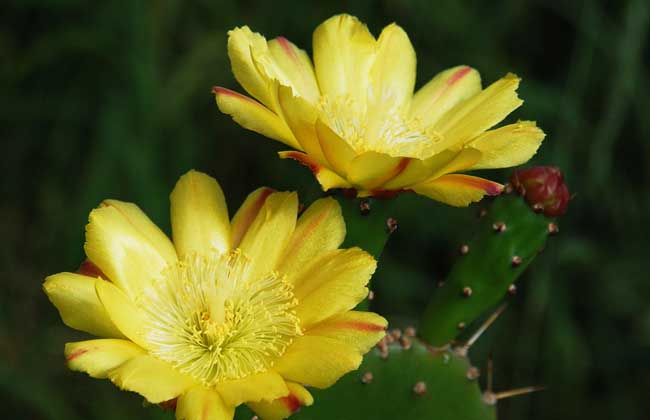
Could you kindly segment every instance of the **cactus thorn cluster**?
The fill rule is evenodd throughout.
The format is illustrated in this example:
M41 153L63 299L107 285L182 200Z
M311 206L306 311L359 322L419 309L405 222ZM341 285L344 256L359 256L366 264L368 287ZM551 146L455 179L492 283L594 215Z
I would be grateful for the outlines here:
M359 209L361 216L365 216L369 214L371 209L369 200L365 199L364 199L359 202Z
M504 232L507 228L506 224L504 222L500 221L493 223L492 227L495 232L498 233Z
M480 371L477 367L473 366L472 366L467 370L467 374L466 375L468 380L477 380L480 375Z
M515 296L517 292L517 288L515 284L511 284L508 288L508 294L511 296Z
M361 377L361 382L364 384L369 384L373 382L374 377L372 373L373 372L367 371Z
M397 229L398 227L398 223L396 219L392 217L389 217L386 221L386 225L388 233L390 234L394 233Z
M421 396L427 393L427 387L425 382L423 381L417 381L413 387L413 393L417 396Z

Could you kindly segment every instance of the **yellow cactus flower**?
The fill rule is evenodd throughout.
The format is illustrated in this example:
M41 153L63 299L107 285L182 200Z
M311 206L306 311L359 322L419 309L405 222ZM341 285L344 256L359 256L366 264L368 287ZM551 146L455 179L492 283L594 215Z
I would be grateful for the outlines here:
M85 246L87 260L77 273L64 272L47 277L43 288L68 326L103 338L65 344L65 354L69 368L97 378L107 378L121 389L136 392L152 403L175 408L177 419L233 419L235 407L245 402L266 420L282 419L314 400L305 387L327 388L345 373L358 368L364 354L385 335L386 320L374 313L351 310L368 294L366 286L377 265L374 259L360 248L339 249L345 235L345 226L338 203L330 198L318 200L299 216L297 194L261 188L250 194L231 221L219 183L205 174L192 171L181 177L171 195L172 241L134 204L108 199L90 213Z
M281 36L270 41L245 26L229 31L228 51L234 75L241 85L254 99L221 87L213 88L219 108L243 127L279 141L297 150L280 152L280 157L298 160L310 168L325 191L332 188L356 189L358 196L387 196L403 191L412 191L451 205L464 206L485 196L498 194L502 189L501 184L456 172L478 169L511 167L526 162L538 148L545 134L532 121L524 121L490 130L524 102L515 94L520 79L511 73L482 90L479 73L466 65L442 71L415 93L416 56L407 34L396 24L387 25L377 40L357 18L347 15L336 15L318 26L313 35L313 63L305 52Z

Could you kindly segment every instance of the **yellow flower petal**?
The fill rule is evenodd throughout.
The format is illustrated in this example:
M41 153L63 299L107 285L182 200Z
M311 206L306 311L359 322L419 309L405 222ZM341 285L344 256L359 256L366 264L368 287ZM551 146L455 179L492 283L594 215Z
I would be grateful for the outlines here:
M124 292L108 281L97 281L95 284L95 289L98 297L112 321L123 334L135 343L144 348L148 348L148 344L144 341L143 336L144 332L142 329L145 323L138 309L127 296Z
M436 178L447 173L468 168L478 161L480 154L476 149L467 150L463 149L458 151L446 150L436 154L429 158L424 160L416 159L410 159L403 171L382 186L383 190L391 190L410 189L413 185L431 181Z
M411 105L411 115L417 118L427 127L434 125L445 113L458 104L473 96L477 93L481 91L481 81L479 73L475 70L467 66L457 66L439 73L415 93Z
M455 174L451 174L440 177L434 180L415 185L411 188L417 193L453 206L463 207L468 205L472 202L478 201L485 195L499 195L504 186L495 182L480 178L466 175Z
M274 92L272 92L272 84L267 75L260 72L254 61L254 56L268 53L268 49L266 39L258 33L252 32L248 26L242 26L234 29L228 32L228 54L234 76L241 86L251 95L267 107L273 111L277 111L277 102Z
M381 188L385 184L400 174L406 168L409 158L393 157L383 153L369 151L356 156L350 163L348 167L348 178L359 190L368 191Z
M145 350L130 341L115 339L98 339L71 343L66 343L65 348L65 355L68 366L71 370L85 372L95 378L107 378L108 372L120 366L135 357L146 354Z
M402 28L395 24L387 25L376 40L366 26L352 15L335 15L317 27L313 35L314 66L306 53L282 37L268 42L261 36L244 27L232 31L230 43L240 49L239 63L233 63L241 73L245 68L260 89L267 96L269 108L285 121L303 152L281 152L279 157L294 159L309 167L325 191L335 188L352 189L360 197L388 197L417 185L426 185L457 166L465 169L509 166L526 160L534 151L537 138L527 138L509 152L504 139L500 143L489 137L483 137L474 151L461 154L454 160L448 160L452 154L460 151L522 104L516 93L519 82L517 76L510 74L482 90L480 76L476 70L464 65L451 68L438 74L414 94L416 55L408 36ZM472 166L466 164L480 152L484 157ZM488 147L495 150L485 155ZM464 202L461 198L450 201Z
M456 152L450 151L446 151L431 158L429 164L431 165L432 171L429 179L432 180L446 174L461 171L469 168L476 164L480 160L482 155L481 152L474 148L468 147Z
M327 337L305 336L297 338L275 365L274 369L288 380L319 388L326 388L332 385L344 374L358 368L363 358L355 348L338 340Z
M314 401L312 395L302 385L292 382L286 382L290 394L285 397L279 398L271 402L264 401L246 404L259 416L265 420L283 420L295 413L302 407L312 405Z
M404 166L403 170L397 175L382 185L381 189L389 191L395 190L399 190L422 181L429 178L435 166L431 159L422 160L413 158L408 160Z
M269 51L279 72L283 74L285 79L290 82L296 93L310 102L317 103L319 99L320 94L313 67L311 60L305 51L298 48L291 42L283 37L279 37L268 42Z
M293 90L289 87L279 85L278 88L278 99L281 110L284 119L296 138L301 147L296 149L302 150L315 160L320 164L325 164L326 161L320 146L315 127L315 123L318 117L317 108L302 98L294 95Z
M516 166L527 162L537 151L545 135L543 131L537 127L535 123L530 121L522 121L515 124L507 125L497 129L488 131L471 141L468 145L481 151L483 156L480 161L471 168L473 169L480 169L503 168Z
M321 149L326 160L335 171L342 176L346 176L349 163L355 158L356 154L354 150L337 134L328 126L319 119L315 123L316 132Z
M456 106L443 115L433 128L444 136L444 148L459 146L470 140L501 121L524 102L518 98L516 91L519 85L520 79L511 73L495 82L482 91Z
M294 159L310 169L314 175L324 191L336 188L352 188L352 184L334 172L319 164L310 156L304 153L293 151L285 151L277 153L283 159Z
M313 52L316 75L322 94L327 95L331 98L345 95L349 95L362 104L366 102L369 72L373 62L376 48L376 41L366 26L355 17L348 15L337 15L327 20L317 27L313 35Z
M279 37L268 42L262 35L253 32L245 25L229 32L228 50L234 75L244 89L274 112L279 113L276 90L278 84L292 88L297 95L312 103L317 103L320 95L319 89L312 64L307 54L285 38Z
M307 329L312 325L333 316L352 309L367 296L368 290L366 286L376 268L376 262L372 256L357 247L352 249L332 251L315 260L296 278L294 293L299 302L296 311L303 328Z
M334 172L326 168L321 168L314 174L323 191L327 191L331 189L344 188L351 188L352 186L349 182Z
M234 417L235 407L227 405L216 391L202 386L196 386L189 389L179 397L176 410L176 420L230 420Z
M374 313L368 312L350 311L339 315L335 316L309 328L304 335L327 337L338 340L354 348L361 354L365 354L385 336L385 332L387 325L386 319Z
M267 187L261 187L249 194L234 216L231 225L232 248L237 248L240 244L242 239L257 216L269 195L276 191Z
M191 387L196 385L193 379L176 371L168 364L150 355L141 355L133 358L112 370L107 373L108 378L117 386L121 389L138 393L151 403L160 403L177 397Z
M46 278L43 288L50 300L58 310L64 323L70 327L98 336L120 338L125 337L111 320L104 307L97 296L95 289L95 282L103 280L77 274L64 272L53 275Z
M278 264L279 260L290 240L295 228L298 208L297 193L279 192L270 195L265 201L257 216L244 236L240 245L241 249L250 260L249 269L246 275L252 278L260 278L275 269Z
M107 200L89 214L89 223L86 227L86 242L84 248L89 259L118 286L130 296L134 296L154 278L158 276L168 264L174 264L177 260L176 252L170 240L135 204L112 200Z
M245 402L257 402L262 400L271 401L278 398L287 396L289 391L284 381L280 375L271 370L269 371L256 374L237 380L224 381L216 385L216 389L219 393L226 404L232 406L237 406Z
M393 23L384 28L377 41L377 50L370 74L370 79L372 86L370 90L370 101L375 109L398 108L409 102L412 98L416 75L416 55L408 36L401 27Z
M189 253L200 253L204 254L212 252L225 253L230 249L230 223L225 198L220 186L215 179L205 174L191 170L180 178L170 196L171 204L171 221L174 244L181 259Z
M244 128L258 133L264 136L281 142L293 148L301 149L293 134L284 121L280 117L258 102L246 96L225 88L219 87L214 87L213 92L220 111L231 116L233 120Z
M302 270L317 257L329 251L337 249L345 239L346 228L338 202L332 198L323 198L315 202L305 210L298 220L290 242L286 249L280 264L277 269L283 274L287 274L287 281L294 283Z

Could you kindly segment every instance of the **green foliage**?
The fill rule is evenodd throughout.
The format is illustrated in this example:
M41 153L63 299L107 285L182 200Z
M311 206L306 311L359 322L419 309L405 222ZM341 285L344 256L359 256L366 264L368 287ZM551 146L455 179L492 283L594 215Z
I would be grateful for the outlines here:
M536 214L518 194L508 194L496 198L480 217L478 229L473 239L459 248L460 256L440 288L435 293L424 313L420 325L420 334L426 341L435 346L443 346L455 338L459 332L497 303L506 295L517 279L543 248L549 235L549 225L552 221L542 214Z

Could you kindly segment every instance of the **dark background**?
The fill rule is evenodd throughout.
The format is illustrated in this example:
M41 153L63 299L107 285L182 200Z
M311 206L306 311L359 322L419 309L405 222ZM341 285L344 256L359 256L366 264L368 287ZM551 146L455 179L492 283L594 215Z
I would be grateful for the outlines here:
M509 119L536 119L548 135L533 163L560 165L574 195L569 214L560 221L561 232L527 272L509 309L472 352L474 363L484 368L488 352L494 354L497 390L533 384L549 386L545 392L500 402L500 419L648 419L650 382L650 278L642 264L647 261L650 165L649 5L647 1L530 1L386 0L312 4L306 1L135 1L26 0L3 2L0 18L1 143L0 256L0 416L15 419L170 419L158 408L143 409L139 396L118 391L112 384L66 370L62 353L64 343L86 337L64 326L40 288L46 274L75 269L83 258L83 232L89 211L106 197L136 202L168 232L168 195L179 175L191 168L207 171L222 183L232 212L250 190L262 185L298 190L307 202L320 194L309 172L297 164L275 158L281 145L246 131L219 112L209 91L215 83L237 89L226 54L226 30L245 23L270 38L282 34L310 51L312 30L324 19L343 10L356 15L377 35L383 26L395 20L409 33L418 55L418 87L443 68L465 63L478 68L487 84L511 70L524 78L519 92L527 103ZM436 282L443 277L474 220L476 208L452 209L422 197L401 197L396 215L401 226L387 247L376 281L377 309L397 323L413 323ZM503 182L510 172L494 172L489 176Z

